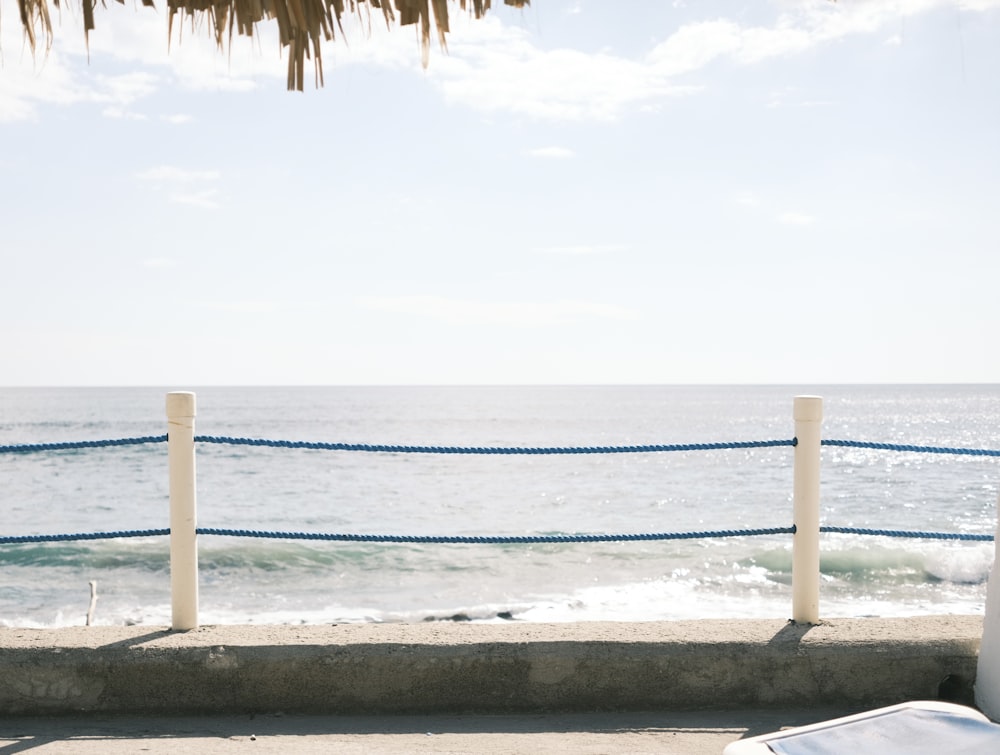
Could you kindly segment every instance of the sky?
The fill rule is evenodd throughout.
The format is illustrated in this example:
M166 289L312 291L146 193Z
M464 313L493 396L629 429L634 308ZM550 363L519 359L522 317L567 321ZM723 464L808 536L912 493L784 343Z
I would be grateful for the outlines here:
M498 5L482 20L472 20L453 3L447 52L433 43L425 70L415 29L345 22L345 36L323 46L325 87L286 92L286 57L270 27L218 51L202 23L168 39L165 3L98 6L87 52L78 1L54 12L54 44L33 54L25 45L14 0L0 0L0 386L486 384L996 383L1000 377L1000 0L756 0L752 2L537 0L522 11Z

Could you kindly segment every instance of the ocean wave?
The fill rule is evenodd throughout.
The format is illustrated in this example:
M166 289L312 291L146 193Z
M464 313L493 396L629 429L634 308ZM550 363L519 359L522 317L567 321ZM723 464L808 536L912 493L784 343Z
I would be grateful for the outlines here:
M994 546L988 543L966 544L909 543L896 545L873 543L867 545L823 546L820 552L820 570L823 575L844 581L865 583L884 582L888 584L903 582L950 582L962 584L985 584L993 562ZM771 577L778 581L790 581L792 562L791 548L775 548L758 552L740 562L746 566L760 565L767 569Z

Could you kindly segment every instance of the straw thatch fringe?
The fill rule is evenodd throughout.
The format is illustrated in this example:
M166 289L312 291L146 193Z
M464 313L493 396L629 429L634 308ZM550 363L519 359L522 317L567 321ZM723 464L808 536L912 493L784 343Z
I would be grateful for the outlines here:
M313 60L316 86L323 85L321 42L333 40L335 27L343 35L341 20L345 11L361 16L370 22L371 8L380 9L387 26L419 24L422 65L426 67L429 61L432 15L439 45L446 50L446 35L449 30L448 0L167 0L168 16L168 40L172 37L175 16L180 13L182 21L189 18L194 22L208 17L217 43L222 48L227 40L231 43L234 32L244 36L253 36L254 26L263 20L277 22L280 44L288 50L288 88L302 91L304 84L306 58ZM21 19L31 49L35 51L39 27L44 34L47 50L51 47L53 35L48 0L17 0ZM460 9L470 11L478 20L490 9L492 0L459 0ZM89 32L95 28L94 17L95 0L82 0L85 35L89 50ZM504 0L504 4L520 8L529 4L530 0ZM154 6L154 0L140 0L144 6ZM51 0L53 6L59 8L59 0Z

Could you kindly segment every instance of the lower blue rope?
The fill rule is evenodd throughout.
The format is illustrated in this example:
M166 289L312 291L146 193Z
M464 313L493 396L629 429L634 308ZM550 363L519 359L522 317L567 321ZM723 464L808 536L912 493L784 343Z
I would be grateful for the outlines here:
M123 538L148 537L170 535L170 529L149 529L147 530L137 530L70 534L10 536L0 536L0 544L10 544L96 540Z
M903 538L973 541L988 542L994 541L994 536L985 534L979 535L975 534L890 530L863 528L828 526L820 526L820 533L827 533L852 534Z
M910 445L848 440L822 439L820 445L827 446L861 448L905 452L963 455L979 456L1000 457L1000 450L942 447Z
M393 543L485 544L570 543L640 541L793 534L794 527L762 529L728 530L682 533L638 534L591 534L523 536L425 536L307 533L214 528L196 528L196 534L203 535L300 540ZM46 535L0 536L0 544L13 544L160 536L171 534L169 529L152 529L148 530Z
M205 535L263 538L390 543L482 544L574 543L669 540L713 538L786 534L794 534L794 527L731 530L679 533L549 535L525 536L438 536L335 534L224 529L218 528L197 528L197 534Z
M516 544L622 542L721 538L795 534L796 526L786 527L670 533L543 535L511 536L430 536L288 532L217 528L196 528L198 535L298 540L386 543L467 544ZM170 534L169 528L121 531L44 535L0 536L0 545L54 542L85 541L126 538L166 536ZM893 530L868 528L821 526L820 533L849 534L903 538L988 542L994 542L994 535Z

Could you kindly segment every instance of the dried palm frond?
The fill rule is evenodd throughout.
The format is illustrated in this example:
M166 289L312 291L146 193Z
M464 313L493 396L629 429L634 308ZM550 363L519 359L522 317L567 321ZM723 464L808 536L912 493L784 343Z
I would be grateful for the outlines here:
M253 37L255 25L263 21L277 23L280 44L288 51L288 88L302 91L304 84L306 58L314 61L316 86L323 84L321 42L333 40L336 28L343 35L341 20L345 12L370 15L371 8L381 10L387 25L419 25L422 64L426 67L429 61L432 20L440 47L446 50L446 35L449 30L448 9L449 0L166 0L168 11L168 41L171 37L175 16L180 14L182 20L190 19L193 23L207 18L220 48L236 34ZM22 23L31 49L35 51L39 29L44 33L46 50L51 47L53 36L48 0L17 0ZM469 11L479 19L491 8L491 0L459 0L460 9ZM84 32L89 44L89 32L95 28L94 17L95 0L81 0L84 20ZM520 8L529 5L530 0L504 0L504 4ZM144 6L154 6L154 0L140 0ZM50 0L53 6L59 7L59 0Z
M52 29L47 0L18 0L19 14L30 46L33 52L37 45L36 32L39 25L45 33L46 43L46 49L50 48L52 41ZM53 4L58 8L58 0L53 0Z

